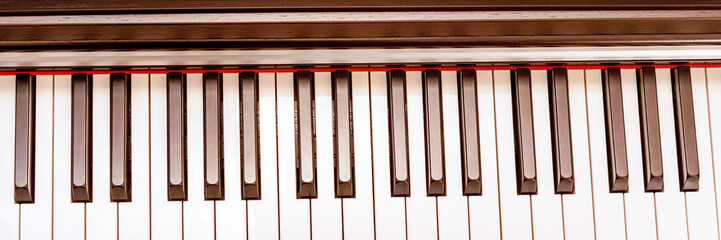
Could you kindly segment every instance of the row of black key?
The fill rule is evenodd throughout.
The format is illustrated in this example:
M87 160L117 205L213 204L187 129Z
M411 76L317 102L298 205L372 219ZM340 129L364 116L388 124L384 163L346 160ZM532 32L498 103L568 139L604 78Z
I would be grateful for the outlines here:
M92 116L92 75L74 74L72 78L72 198L74 202L92 202L92 197ZM122 73L115 73L110 76L111 165L111 201L131 201L130 112L130 76ZM294 76L297 198L317 198L317 179L315 153L315 106L314 81L312 72L296 72ZM548 82L555 193L569 194L574 192L574 179L567 72L563 67L548 71ZM173 72L167 74L168 199L172 201L187 201L187 160L186 83L185 74ZM513 71L511 77L518 194L535 194L537 190L532 96L530 70L525 67ZM346 70L332 73L335 187L336 198L355 197L351 75ZM205 200L224 200L222 74L209 72L203 74L205 190ZM17 203L32 203L34 199L34 150L35 76L20 73L17 77L16 113L15 198ZM471 68L458 71L458 91L463 195L482 195L476 73ZM427 195L442 196L446 194L444 144L442 108L441 71L430 69L423 72L423 98ZM388 74L387 88L391 178L391 196L410 196L410 181L407 126L405 71L392 69ZM241 163L242 197L247 200L260 199L261 188L258 119L258 73L244 71L240 75ZM698 189L698 162L689 67L679 67L673 70L673 92L681 191L694 191ZM603 87L606 122L609 181L611 192L628 192L628 177L620 70L612 67L603 71ZM642 135L644 175L646 192L663 191L663 177L654 67L638 69L638 93Z

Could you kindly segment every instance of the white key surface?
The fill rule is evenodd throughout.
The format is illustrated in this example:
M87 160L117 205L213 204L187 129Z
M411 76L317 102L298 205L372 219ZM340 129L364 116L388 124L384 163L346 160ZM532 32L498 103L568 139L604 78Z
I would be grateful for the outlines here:
M202 74L187 74L187 98L186 102L187 116L187 131L188 197L188 201L183 203L184 239L190 240L203 239L212 239L214 236L214 201L205 201L204 190L204 160L203 112L203 79Z
M150 228L148 227L150 222L149 183L150 176L149 167L149 109L150 105L149 100L149 74L131 74L131 167L132 201L118 203L118 231L120 239L150 239Z
M375 212L376 240L390 239L406 239L405 203L403 198L397 197L391 197L390 184L390 172L388 122L388 116L386 80L386 72L370 72L370 79L371 108L372 138L372 151L374 179Z
M167 78L166 74L150 74L150 145L151 159L150 163L151 199L151 219L151 237L154 239L162 239L177 240L182 239L182 215L181 202L177 201L168 201L167 154L167 93L166 86Z
M628 162L629 184L629 192L624 194L625 202L625 212L627 227L627 238L631 240L642 239L656 239L655 205L652 193L645 193L641 145L640 126L636 74L636 69L622 69L621 73L623 94L624 116Z
M53 183L52 174L53 158L51 150L53 146L53 75L40 75L36 77L36 96L35 154L35 202L32 204L22 204L21 211L20 236L24 239L51 239L52 235L52 193ZM2 99L3 105L5 105L5 101ZM5 92L0 95L5 96Z
M596 240L610 240L625 239L626 235L624 209L624 201L622 193L610 193L607 156L606 147L606 138L611 136L606 136L605 127L604 102L601 70L586 70L586 86L589 142L591 169L593 170L591 176L593 183L593 198L595 214Z
M686 192L686 198L688 222L688 229L689 239L719 239L719 234L717 212L711 210L717 206L714 184L714 162L712 162L710 139L709 124L706 90L706 73L704 68L691 68L691 74L693 99L699 162L699 190L696 192Z
M84 203L71 203L71 185L70 187L71 168L71 75L55 75L54 112L54 169L53 173L54 177L53 216L53 237L56 239L83 239L85 232L85 208Z
M541 239L562 239L564 234L561 198L561 195L555 194L553 165L551 139L548 86L547 71L543 70L531 70L532 86L533 117L534 129L534 135L536 155L538 194L531 196L533 223L533 231L534 237ZM507 133L503 132L498 134L512 134L513 131ZM502 199L501 206L505 205Z
M350 240L374 239L373 185L373 174L371 152L371 133L369 83L369 72L352 72L352 77L353 125L355 172L355 186L356 194L355 198L343 198L344 235L344 239Z
M492 71L477 71L478 108L480 141L482 189L482 196L468 196L469 227L470 238L474 240L485 239L501 240L501 235L499 197L498 173L496 151L496 144L495 117L494 110L495 106L494 95L494 80Z
M93 75L92 103L92 126L93 136L92 140L93 168L93 202L86 204L87 239L111 239L117 237L117 216L118 210L116 202L110 202L110 95L110 86L109 75L105 74Z
M494 71L494 79L496 128L497 157L499 181L499 188L502 238L507 239L531 239L533 235L530 200L531 197L517 194L515 161L513 131L513 120L511 94L510 71L504 70Z
M585 86L585 78L583 70L568 70L567 74L568 78L569 105L571 124L575 189L575 194L564 194L563 198L565 235L566 239L593 239L595 235L594 228L594 207L592 198L593 194L592 190L596 183L591 180L591 168L589 160L589 142L587 124L587 116ZM607 171L607 169L599 169L595 171Z
M245 200L241 200L241 193L240 148L240 123L239 119L240 115L239 106L239 74L235 73L225 73L222 77L222 106L223 132L224 168L225 199L222 201L216 201L216 239L220 240L231 239L243 240L247 238L246 229L246 204Z
M437 197L438 211L438 231L440 239L458 240L469 239L468 199L463 195L462 182L460 150L460 139L458 98L457 77L457 71L441 71L442 84L441 88L442 94L442 107L443 113L445 157L446 183L446 196Z
M710 132L712 144L712 151L713 155L711 157L712 160L721 159L721 68L707 68L706 71L707 83L708 105L710 128ZM719 187L721 187L721 177L714 177L714 183L700 183L704 186L714 186L717 202L721 197L721 191L719 191ZM717 164L713 164L714 169L713 176L721 174L721 164ZM718 201L716 204L716 210L718 210ZM721 221L717 215L717 221ZM706 177L702 176L703 179L709 179Z
M342 239L342 235L341 200L335 197L333 147L333 109L331 95L331 72L316 72L314 77L315 85L315 121L317 168L317 199L311 199L312 231L312 239Z
M278 187L277 176L279 170L276 146L276 112L274 111L276 107L276 95L275 73L259 73L259 116L261 171L261 200L257 200L247 201L247 232L248 239L263 240L278 239L280 235L278 231L279 227L278 212Z
M294 86L292 73L277 73L276 78L278 141L278 166L280 218L280 239L310 239L310 200L306 199L296 199L296 166L295 143L294 110Z
M0 110L6 113L4 117L0 118L0 135L7 137L0 138L0 171L0 214L0 238L12 240L19 238L19 205L15 204L14 197L14 165L15 107L15 76L0 76Z
M427 196L426 187L426 172L423 109L422 81L421 72L415 71L406 72L407 118L408 148L409 158L411 195L406 200L407 228L411 230L407 232L409 239L437 239L438 235L437 231L436 198Z
M660 135L661 138L664 176L664 187L665 191L655 193L656 209L658 232L658 239L688 239L685 198L684 193L679 191L679 182L677 157L673 99L670 69L656 69L656 76L658 96Z

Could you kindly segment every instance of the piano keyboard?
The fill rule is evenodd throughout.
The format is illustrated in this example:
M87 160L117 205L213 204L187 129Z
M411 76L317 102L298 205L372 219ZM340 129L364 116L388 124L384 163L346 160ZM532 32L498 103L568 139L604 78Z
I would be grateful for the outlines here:
M0 80L0 149L0 239L453 239L719 239L718 199L721 183L721 164L715 164L715 154L721 153L721 141L712 134L721 130L721 69L714 65L690 64L627 65L510 66L368 67L289 69L210 69L56 70L4 73Z

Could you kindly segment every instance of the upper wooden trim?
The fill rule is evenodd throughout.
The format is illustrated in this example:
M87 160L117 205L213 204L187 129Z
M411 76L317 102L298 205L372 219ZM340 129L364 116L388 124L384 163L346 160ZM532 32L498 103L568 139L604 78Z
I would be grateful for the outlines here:
M108 12L125 13L173 12L226 12L249 11L311 11L320 9L329 10L354 11L365 10L372 11L395 10L504 10L512 9L521 10L542 10L557 9L580 10L603 9L607 10L616 9L717 9L721 7L721 1L717 0L577 0L449 0L442 1L436 0L363 0L343 1L321 0L266 0L262 1L244 0L208 0L204 1L190 0L158 0L154 1L132 0L95 0L91 1L53 0L26 0L22 1L8 0L0 0L0 8L3 15L51 14L110 13Z

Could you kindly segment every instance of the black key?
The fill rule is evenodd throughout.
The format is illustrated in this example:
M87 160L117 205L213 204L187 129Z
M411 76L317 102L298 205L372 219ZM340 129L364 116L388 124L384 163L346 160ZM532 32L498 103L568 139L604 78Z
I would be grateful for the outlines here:
M187 145L186 106L186 90L187 84L185 75L178 72L172 72L167 74L167 155L168 167L168 201L187 201Z
M317 198L317 189L316 152L315 131L314 84L313 73L306 71L295 72L294 79L295 117L296 153L297 185L297 198Z
M681 191L697 191L699 186L699 171L698 152L696 138L694 111L692 89L690 70L689 66L681 66L673 69L672 78L674 107L676 130L677 158L679 166L679 178Z
M16 79L15 133L15 195L15 203L34 203L34 186L35 180L34 176L35 170L35 116L36 86L36 78L27 74L17 74Z
M660 131L658 109L657 87L654 67L644 67L641 69L637 70L638 96L640 117L641 137L645 190L651 192L663 191L663 172L661 148Z
M514 127L514 138L518 194L536 194L537 190L535 155L535 148L532 101L532 92L530 72L529 68L519 68L511 73L512 98Z
M340 198L355 197L354 151L352 107L352 98L351 75L347 70L340 70L332 73L332 89L334 124L334 149L335 187L336 197Z
M260 170L260 149L258 117L258 82L257 74L253 72L244 72L240 74L240 113L241 123L241 157L242 189L242 198L248 200L257 199L261 199Z
M216 72L208 72L203 74L203 96L204 102L203 106L204 118L204 151L205 177L204 190L205 200L224 200L224 173L223 169L224 165L223 142L223 118L222 103L223 99L222 90L222 75Z
M481 177L480 138L478 120L478 112L476 71L472 69L464 69L458 72L458 90L460 133L460 141L463 183L463 191L465 196L476 195L482 195Z
M606 135L606 145L610 192L628 192L628 168L626 148L625 127L624 119L623 100L622 84L620 72L620 68L616 67L611 67L603 70L602 80L604 103L604 108Z
M574 177L573 160L571 138L571 130L567 70L564 68L556 68L548 72L550 118L551 126L551 136L553 163L555 192L558 194L566 194L574 192Z
M130 114L131 106L131 81L129 75L122 73L114 73L110 75L110 131L111 135L110 139L111 183L111 191L110 196L112 201L122 202L131 201L131 153L131 118Z
M92 76L82 73L77 73L72 75L72 124L71 151L71 194L73 202L92 202Z
M389 132L389 146L391 174L391 195L395 197L403 197L410 196L410 181L409 168L408 145L406 102L406 81L405 72L401 70L391 70L388 74L387 86Z
M440 71L436 69L430 69L423 72L423 83L422 85L423 91L424 123L425 131L425 147L426 169L427 196L444 196L446 188L445 183L445 168L443 128L441 80Z

